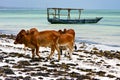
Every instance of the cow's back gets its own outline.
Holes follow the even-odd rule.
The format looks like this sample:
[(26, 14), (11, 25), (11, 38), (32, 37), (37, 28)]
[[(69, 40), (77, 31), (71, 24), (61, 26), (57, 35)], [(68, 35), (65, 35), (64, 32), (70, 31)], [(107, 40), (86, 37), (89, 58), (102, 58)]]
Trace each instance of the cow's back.
[(34, 35), (35, 38), (39, 46), (47, 47), (47, 46), (51, 47), (51, 45), (53, 45), (57, 44), (57, 42), (59, 38), (60, 34), (56, 31), (52, 30), (47, 30), (45, 31), (40, 31), (38, 34)]

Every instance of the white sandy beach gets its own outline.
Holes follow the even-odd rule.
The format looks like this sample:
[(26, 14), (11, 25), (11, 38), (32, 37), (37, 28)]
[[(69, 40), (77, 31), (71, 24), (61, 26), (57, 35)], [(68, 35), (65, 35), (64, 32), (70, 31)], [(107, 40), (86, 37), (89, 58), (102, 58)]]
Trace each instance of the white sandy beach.
[[(74, 51), (72, 56), (72, 60), (70, 60), (66, 57), (65, 56), (65, 51), (62, 52), (64, 53), (61, 57), (61, 59), (58, 63), (57, 58), (57, 52), (55, 52), (55, 53), (51, 60), (47, 60), (47, 58), (45, 58), (49, 55), (50, 51), (50, 48), (48, 48), (40, 47), (40, 54), (42, 58), (40, 59), (39, 60), (36, 56), (35, 60), (32, 60), (31, 57), (31, 53), (30, 49), (27, 49), (26, 53), (23, 49), (23, 45), (15, 45), (13, 44), (14, 40), (5, 38), (0, 38), (0, 80), (24, 80), (39, 80), (37, 79), (44, 80), (67, 80), (85, 80), (83, 79), (92, 80), (119, 80), (120, 78), (120, 57), (117, 56), (120, 56), (120, 47), (113, 47), (102, 45), (96, 44), (92, 44), (82, 43), (76, 42), (77, 47), (77, 51)], [(101, 52), (105, 53), (103, 54), (99, 53)], [(108, 54), (113, 54), (115, 55), (110, 55)]]

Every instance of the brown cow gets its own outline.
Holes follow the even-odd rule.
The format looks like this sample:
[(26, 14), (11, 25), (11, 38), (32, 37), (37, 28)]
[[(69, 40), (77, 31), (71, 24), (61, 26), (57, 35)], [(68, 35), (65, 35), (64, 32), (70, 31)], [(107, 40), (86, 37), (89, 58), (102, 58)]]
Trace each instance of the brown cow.
[[(72, 35), (73, 35), (74, 39), (74, 43), (75, 41), (75, 31), (72, 29), (67, 29), (69, 30), (64, 29), (64, 33), (68, 33)], [(75, 43), (74, 45), (74, 49), (77, 50), (77, 47)]]
[(75, 33), (73, 29), (69, 29), (69, 30), (64, 29), (64, 31), (60, 30), (58, 32), (60, 33), (60, 37), (58, 42), (60, 50), (61, 50), (61, 54), (62, 52), (63, 47), (65, 49), (67, 49), (68, 47), (69, 51), (69, 57), (71, 60), (71, 55), (73, 51), (73, 47), (74, 43)]
[[(36, 55), (40, 57), (39, 53), (38, 55), (39, 49), (40, 46), (45, 47), (51, 47), (51, 53), (50, 54), (52, 54), (54, 53), (55, 49), (58, 51), (58, 60), (60, 60), (60, 51), (58, 47), (58, 40), (60, 35), (57, 31), (51, 30), (49, 30), (38, 32), (36, 28), (36, 30), (32, 28), (30, 31), (21, 30), (17, 35), (16, 39), (14, 43), (17, 44), (23, 44), (27, 47), (31, 48), (32, 50), (32, 57), (33, 59), (35, 55), (34, 52), (36, 48)], [(48, 59), (49, 58), (52, 56), (50, 55), (49, 55)]]
[[(75, 33), (74, 29), (67, 29), (69, 30), (64, 29), (64, 33), (68, 33), (72, 35), (73, 35), (74, 41), (75, 43)], [(77, 49), (76, 43), (75, 45), (73, 42), (75, 50)]]

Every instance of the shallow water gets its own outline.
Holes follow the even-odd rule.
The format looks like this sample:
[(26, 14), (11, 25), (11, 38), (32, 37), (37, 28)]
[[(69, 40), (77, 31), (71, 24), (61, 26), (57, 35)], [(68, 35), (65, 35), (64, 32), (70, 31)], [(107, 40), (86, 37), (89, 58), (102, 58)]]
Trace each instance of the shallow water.
[[(53, 29), (57, 30), (67, 28), (65, 29), (73, 28), (75, 30), (76, 34), (76, 41), (83, 42), (99, 44), (103, 44), (113, 46), (120, 46), (120, 10), (84, 10), (82, 13), (81, 18), (88, 18), (103, 17), (103, 19), (99, 22), (96, 24), (51, 24), (47, 21), (47, 17), (46, 10), (28, 10), (18, 9), (20, 10), (14, 9), (15, 10), (11, 9), (2, 10), (1, 8), (0, 13), (0, 33), (12, 34), (16, 34), (22, 29), (26, 29), (26, 30), (31, 28), (34, 27), (38, 28), (40, 31), (43, 30), (49, 29)], [(73, 11), (73, 16), (75, 19), (76, 17), (74, 17), (76, 14)], [(65, 15), (65, 12), (64, 13)]]

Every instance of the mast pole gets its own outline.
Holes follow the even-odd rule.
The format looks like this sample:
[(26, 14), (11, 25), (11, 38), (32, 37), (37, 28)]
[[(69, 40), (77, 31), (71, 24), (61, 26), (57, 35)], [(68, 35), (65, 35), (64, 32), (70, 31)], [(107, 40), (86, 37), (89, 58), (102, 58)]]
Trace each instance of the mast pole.
[(54, 18), (56, 18), (56, 9), (54, 9), (55, 11)]
[(70, 9), (68, 9), (68, 19), (70, 19)]
[(80, 9), (79, 12), (79, 18), (80, 20), (81, 11)]
[(58, 17), (60, 20), (60, 9), (58, 9)]
[(47, 19), (49, 19), (49, 8), (47, 8)]

